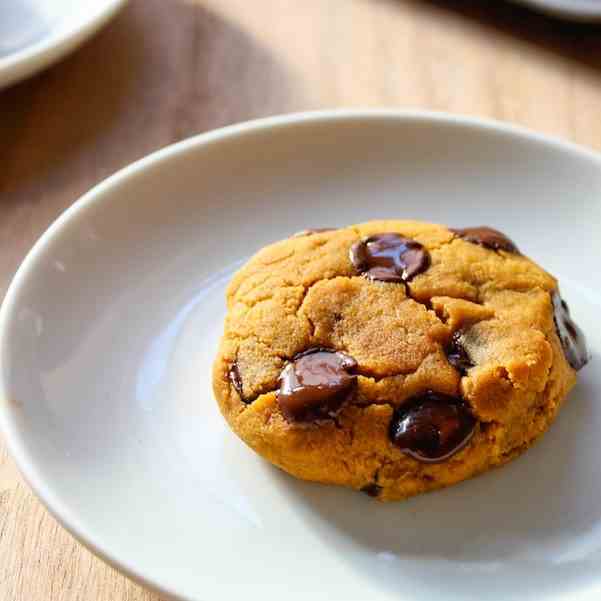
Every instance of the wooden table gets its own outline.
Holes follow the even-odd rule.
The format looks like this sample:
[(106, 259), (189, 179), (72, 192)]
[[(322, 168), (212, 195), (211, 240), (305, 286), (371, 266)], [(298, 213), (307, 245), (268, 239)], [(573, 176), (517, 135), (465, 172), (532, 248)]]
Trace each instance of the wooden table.
[[(494, 0), (205, 0), (134, 0), (111, 25), (70, 58), (36, 78), (0, 93), (0, 291), (1, 295), (22, 258), (49, 223), (86, 190), (116, 170), (158, 148), (197, 133), (237, 121), (279, 113), (329, 107), (415, 107), (458, 112), (509, 120), (601, 150), (601, 29), (561, 24)], [(92, 556), (59, 527), (24, 485), (0, 442), (0, 601), (157, 601), (159, 597), (136, 586)]]

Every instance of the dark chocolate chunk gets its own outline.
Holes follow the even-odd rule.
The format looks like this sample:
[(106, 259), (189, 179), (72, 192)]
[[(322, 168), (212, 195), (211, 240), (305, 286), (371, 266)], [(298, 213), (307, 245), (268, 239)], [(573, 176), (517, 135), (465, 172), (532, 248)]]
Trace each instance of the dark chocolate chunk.
[(243, 402), (247, 402), (244, 397), (243, 392), (243, 387), (242, 380), (237, 361), (230, 366), (229, 374), (228, 373), (231, 384), (232, 384)]
[(327, 349), (315, 348), (298, 355), (284, 368), (280, 375), (280, 387), (277, 398), (282, 413), (290, 421), (312, 421), (333, 416), (356, 386), (356, 376), (352, 374), (358, 363), (347, 354)]
[(382, 489), (383, 488), (375, 483), (371, 483), (361, 488), (361, 491), (371, 497), (378, 497)]
[(426, 270), (430, 264), (430, 258), (426, 249), (418, 242), (395, 233), (383, 233), (367, 237), (356, 243), (351, 247), (350, 258), (355, 267), (362, 273), (370, 279), (391, 282), (406, 282), (410, 280), (416, 275)]
[(310, 229), (305, 229), (298, 232), (292, 235), (291, 237), (294, 238), (309, 236), (314, 234), (332, 231), (335, 231), (336, 228), (308, 228)]
[(439, 462), (445, 460), (465, 446), (473, 434), (476, 424), (476, 420), (462, 399), (433, 391), (429, 391), (411, 399), (395, 410), (390, 426), (391, 441), (405, 453), (422, 462)]
[(458, 331), (453, 333), (452, 339), (445, 350), (449, 363), (463, 375), (466, 375), (468, 369), (474, 366), (474, 365), (461, 341), (462, 332)]
[(571, 318), (567, 304), (561, 297), (558, 291), (553, 291), (551, 295), (554, 311), (554, 319), (556, 330), (561, 342), (564, 353), (568, 362), (574, 370), (579, 370), (588, 363), (590, 356), (588, 352), (584, 335), (580, 329)]
[(502, 250), (513, 253), (520, 254), (520, 252), (516, 245), (503, 233), (495, 229), (485, 226), (473, 227), (455, 229), (451, 228), (451, 231), (467, 241), (495, 250)]

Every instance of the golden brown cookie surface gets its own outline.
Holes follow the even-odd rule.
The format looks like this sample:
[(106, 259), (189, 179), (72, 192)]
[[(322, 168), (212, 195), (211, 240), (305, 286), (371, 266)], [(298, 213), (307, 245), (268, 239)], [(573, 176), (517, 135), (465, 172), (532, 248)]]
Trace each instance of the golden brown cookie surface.
[(270, 245), (256, 254), (233, 278), (227, 293), (228, 311), (223, 338), (214, 367), (214, 390), (222, 412), (232, 429), (260, 455), (299, 478), (359, 488), (383, 500), (399, 499), (461, 481), (521, 454), (550, 425), (576, 377), (565, 356), (555, 323), (568, 324), (555, 297), (558, 283), (498, 232), (462, 230), (413, 221), (376, 221), (337, 230), (312, 232)]

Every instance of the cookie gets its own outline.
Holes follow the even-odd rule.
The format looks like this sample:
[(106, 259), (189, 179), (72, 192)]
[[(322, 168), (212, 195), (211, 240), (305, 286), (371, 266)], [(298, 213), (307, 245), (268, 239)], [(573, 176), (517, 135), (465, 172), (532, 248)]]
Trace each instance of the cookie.
[(297, 478), (353, 488), (384, 501), (400, 499), (456, 483), (504, 463), (524, 452), (551, 424), (589, 356), (582, 336), (560, 295), (556, 280), (522, 253), (506, 235), (487, 227), (453, 229), (419, 221), (376, 221), (340, 229), (307, 230), (260, 250), (233, 278), (227, 290), (227, 318), (213, 373), (214, 391), (221, 411), (233, 431), (260, 455)]

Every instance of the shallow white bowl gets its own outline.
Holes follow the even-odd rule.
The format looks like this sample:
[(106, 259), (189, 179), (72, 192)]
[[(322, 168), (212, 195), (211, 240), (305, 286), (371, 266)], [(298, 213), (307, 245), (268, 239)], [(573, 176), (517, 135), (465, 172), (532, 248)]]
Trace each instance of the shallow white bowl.
[(125, 4), (126, 0), (37, 0), (0, 0), (0, 89), (34, 74), (57, 61), (75, 49), (98, 30)]
[[(509, 126), (443, 115), (387, 112), (344, 112), (287, 116), (230, 127), (169, 147), (131, 166), (95, 188), (58, 219), (35, 246), (16, 275), (0, 312), (0, 427), (25, 478), (59, 521), (95, 552), (139, 580), (182, 599), (200, 601), (234, 599), (348, 601), (491, 599), (598, 599), (601, 592), (601, 422), (598, 313), (601, 309), (599, 224), (601, 220), (601, 161), (592, 153)], [(306, 227), (335, 226), (381, 217), (421, 218), (457, 226), (489, 224), (506, 231), (524, 251), (561, 278), (562, 292), (587, 335), (593, 356), (557, 423), (540, 443), (511, 465), (451, 489), (386, 506), (351, 491), (295, 481), (255, 456), (226, 427), (211, 393), (210, 368), (222, 326), (225, 284), (239, 262), (264, 244)]]

